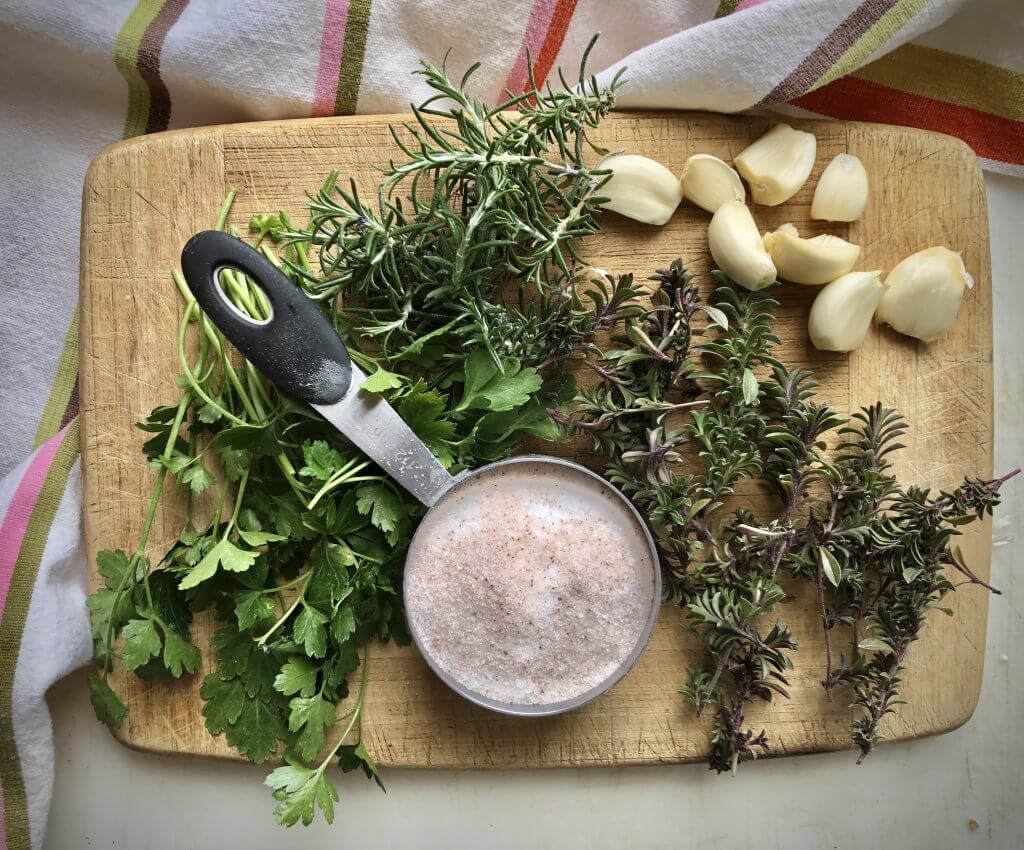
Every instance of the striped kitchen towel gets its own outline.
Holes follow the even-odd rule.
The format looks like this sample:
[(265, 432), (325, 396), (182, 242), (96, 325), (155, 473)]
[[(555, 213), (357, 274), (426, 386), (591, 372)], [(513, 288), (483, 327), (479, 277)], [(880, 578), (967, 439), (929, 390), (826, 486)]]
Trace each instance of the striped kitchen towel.
[(558, 65), (574, 66), (593, 32), (604, 32), (592, 57), (592, 70), (630, 67), (620, 106), (737, 111), (754, 108), (921, 126), (963, 137), (992, 170), (1024, 176), (1024, 19), (1018, 3), (998, 0), (653, 0), (644, 3), (618, 0), (300, 0), (277, 4), (258, 0), (0, 0), (0, 189), (7, 235), (0, 244), (0, 275), (5, 301), (0, 317), (0, 384), (4, 438), (0, 446), (0, 828), (6, 848), (40, 847), (44, 834), (53, 773), (52, 741), (43, 695), (52, 682), (88, 660), (90, 646), (84, 603), (85, 569), (80, 541), (76, 297), (79, 194), (87, 163), (101, 147), (120, 138), (205, 123), (402, 110), (425, 93), (421, 81), (409, 76), (421, 55), (438, 61), (451, 46), (451, 63), (484, 62), (476, 80), (480, 95), (493, 100), (525, 86), (528, 54), (541, 80)]

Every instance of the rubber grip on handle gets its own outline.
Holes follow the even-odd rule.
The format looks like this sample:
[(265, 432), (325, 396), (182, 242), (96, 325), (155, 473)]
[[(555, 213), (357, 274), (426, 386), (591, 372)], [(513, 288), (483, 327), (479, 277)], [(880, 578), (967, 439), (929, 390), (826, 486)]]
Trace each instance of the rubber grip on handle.
[[(241, 240), (222, 231), (203, 231), (190, 238), (183, 249), (181, 259), (183, 275), (196, 300), (211, 320), (245, 357), (285, 393), (309, 404), (333, 404), (344, 397), (351, 383), (351, 363), (347, 350), (335, 330), (313, 302), (262, 254)], [(235, 269), (245, 274), (263, 290), (273, 310), (268, 321), (258, 322), (245, 317), (229, 303), (217, 280), (222, 269)]]

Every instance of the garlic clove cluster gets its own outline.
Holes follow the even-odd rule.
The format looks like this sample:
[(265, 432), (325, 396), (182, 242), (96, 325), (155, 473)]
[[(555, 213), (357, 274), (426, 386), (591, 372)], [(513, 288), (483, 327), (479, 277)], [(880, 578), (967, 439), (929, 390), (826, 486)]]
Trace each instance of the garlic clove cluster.
[(736, 168), (749, 184), (753, 201), (760, 204), (775, 206), (788, 200), (803, 186), (810, 174), (816, 160), (816, 138), (812, 133), (796, 130), (785, 124), (778, 124), (734, 158)]
[(879, 322), (890, 325), (898, 332), (927, 342), (936, 339), (947, 331), (956, 318), (965, 291), (973, 286), (973, 280), (967, 272), (960, 254), (943, 247), (932, 247), (913, 254), (894, 267), (886, 279), (886, 292), (879, 305), (876, 316)]
[(598, 191), (598, 195), (607, 199), (601, 206), (606, 209), (643, 223), (663, 226), (672, 216), (682, 199), (682, 190), (680, 182), (670, 170), (660, 163), (647, 157), (631, 154), (616, 154), (600, 162), (600, 168), (611, 170), (611, 177)]
[(782, 279), (805, 285), (823, 285), (852, 270), (860, 254), (860, 247), (833, 235), (828, 234), (802, 239), (794, 225), (786, 223), (775, 231), (766, 233), (763, 238), (764, 246), (770, 255)]
[(713, 215), (708, 230), (709, 249), (717, 267), (739, 285), (754, 291), (762, 289), (774, 283), (777, 278), (776, 268), (764, 245), (762, 238), (751, 213), (742, 201), (732, 200), (721, 205)]
[(864, 342), (877, 306), (886, 293), (886, 287), (881, 281), (881, 271), (849, 272), (834, 280), (823, 288), (816, 297), (809, 314), (808, 323), (809, 336), (816, 349), (828, 351), (848, 352), (857, 348)]
[(725, 203), (732, 200), (745, 202), (746, 194), (742, 181), (736, 171), (721, 159), (708, 154), (697, 154), (690, 157), (685, 164), (680, 180), (683, 197), (705, 210), (713, 214)]
[(811, 218), (829, 221), (848, 222), (857, 221), (862, 215), (868, 198), (868, 180), (866, 171), (862, 163), (857, 157), (850, 154), (840, 154), (831, 161), (819, 177), (811, 205)]

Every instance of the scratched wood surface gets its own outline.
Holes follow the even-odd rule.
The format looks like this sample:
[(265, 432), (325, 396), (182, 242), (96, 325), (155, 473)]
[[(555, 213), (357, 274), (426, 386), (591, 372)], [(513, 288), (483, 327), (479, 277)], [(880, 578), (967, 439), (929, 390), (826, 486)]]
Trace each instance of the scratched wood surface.
[[(154, 406), (176, 399), (174, 331), (183, 306), (168, 274), (189, 234), (210, 226), (228, 188), (239, 189), (231, 221), (244, 231), (252, 212), (285, 209), (300, 218), (306, 190), (316, 187), (332, 167), (369, 187), (391, 151), (386, 116), (259, 123), (167, 133), (115, 144), (100, 154), (90, 168), (84, 188), (81, 261), (81, 371), (84, 522), (90, 564), (99, 548), (134, 546), (154, 474), (140, 458), (143, 435), (132, 426)], [(806, 339), (805, 321), (814, 289), (788, 285), (776, 289), (782, 359), (815, 369), (825, 395), (844, 412), (879, 399), (904, 411), (913, 425), (897, 468), (903, 478), (935, 486), (951, 485), (964, 474), (990, 474), (992, 454), (991, 292), (985, 197), (978, 161), (962, 143), (941, 135), (901, 128), (837, 122), (794, 122), (818, 136), (818, 163), (807, 185), (783, 207), (752, 207), (762, 231), (790, 220), (809, 233), (833, 232), (864, 247), (859, 269), (888, 269), (913, 251), (939, 244), (961, 251), (975, 281), (952, 332), (929, 346), (877, 329), (853, 356), (817, 353)], [(666, 606), (650, 644), (632, 673), (610, 693), (576, 714), (541, 720), (508, 719), (469, 705), (435, 679), (413, 648), (376, 647), (366, 708), (365, 740), (380, 763), (407, 766), (509, 767), (676, 762), (701, 759), (707, 754), (708, 720), (696, 721), (677, 693), (688, 665), (699, 659), (697, 642), (682, 629), (679, 611)], [(953, 617), (937, 616), (911, 653), (904, 695), (908, 702), (887, 726), (890, 738), (905, 739), (952, 730), (969, 718), (979, 697), (988, 595), (968, 587), (952, 601)], [(819, 684), (825, 664), (810, 594), (800, 591), (780, 612), (799, 640), (790, 699), (750, 710), (749, 724), (767, 730), (775, 754), (848, 748), (848, 699), (827, 701)], [(152, 685), (119, 673), (114, 684), (129, 704), (128, 720), (117, 735), (124, 743), (144, 750), (237, 758), (223, 740), (209, 735), (202, 724), (199, 684), (208, 664), (209, 620), (198, 619), (197, 640), (204, 649), (204, 671), (182, 683)], [(689, 154), (702, 151), (730, 159), (770, 124), (765, 119), (654, 113), (614, 115), (595, 136), (599, 144), (653, 156), (678, 173)], [(680, 254), (700, 273), (708, 271), (705, 213), (685, 203), (665, 228), (643, 227), (609, 213), (584, 253), (611, 272), (634, 270), (641, 278)], [(862, 158), (871, 180), (871, 196), (865, 216), (857, 224), (829, 226), (809, 220), (809, 206), (818, 173), (833, 156), (846, 150)], [(159, 509), (150, 553), (157, 561), (179, 528), (180, 507), (170, 499)], [(988, 576), (991, 532), (986, 524), (969, 533), (963, 550), (979, 575)], [(584, 444), (571, 443), (552, 450), (593, 463)], [(741, 494), (747, 503), (765, 507), (765, 495), (753, 486)]]

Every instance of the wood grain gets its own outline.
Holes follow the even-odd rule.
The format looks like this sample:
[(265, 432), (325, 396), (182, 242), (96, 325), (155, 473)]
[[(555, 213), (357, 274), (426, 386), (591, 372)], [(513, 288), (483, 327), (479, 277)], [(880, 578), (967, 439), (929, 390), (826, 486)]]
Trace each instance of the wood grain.
[[(132, 426), (154, 406), (176, 399), (174, 327), (183, 306), (168, 274), (189, 234), (210, 226), (229, 186), (240, 191), (230, 220), (244, 231), (251, 213), (283, 208), (301, 218), (305, 194), (333, 167), (369, 186), (391, 150), (386, 116), (235, 125), (161, 134), (115, 144), (96, 157), (86, 179), (83, 204), (81, 270), (81, 369), (84, 523), (90, 564), (99, 548), (135, 545), (154, 474), (140, 459), (141, 434)], [(939, 244), (960, 250), (975, 281), (952, 332), (927, 347), (878, 329), (853, 356), (817, 353), (806, 340), (805, 321), (813, 289), (789, 285), (776, 290), (783, 360), (815, 369), (825, 395), (844, 412), (879, 399), (907, 413), (913, 427), (898, 466), (901, 477), (934, 486), (952, 485), (964, 474), (990, 474), (992, 458), (991, 296), (985, 197), (978, 162), (966, 146), (950, 137), (909, 129), (838, 122), (794, 122), (818, 134), (818, 173), (835, 154), (848, 150), (864, 160), (873, 189), (865, 218), (852, 225), (829, 226), (808, 220), (815, 176), (789, 204), (752, 209), (762, 230), (792, 220), (804, 233), (834, 232), (863, 246), (861, 268), (888, 269), (913, 251)], [(608, 695), (575, 714), (540, 721), (495, 716), (456, 697), (432, 676), (413, 648), (375, 647), (364, 732), (371, 752), (383, 764), (409, 766), (508, 767), (675, 762), (702, 759), (707, 752), (708, 720), (696, 721), (676, 692), (699, 649), (675, 609), (665, 608), (653, 639), (633, 672)], [(988, 594), (970, 587), (955, 595), (952, 618), (937, 616), (910, 655), (904, 706), (888, 726), (889, 737), (902, 739), (948, 731), (969, 719), (980, 692)], [(781, 609), (801, 646), (792, 678), (792, 699), (752, 709), (749, 724), (767, 729), (775, 754), (849, 748), (847, 698), (827, 701), (819, 684), (825, 663), (808, 588), (796, 588), (796, 599)], [(653, 113), (615, 115), (600, 128), (597, 143), (653, 156), (678, 174), (690, 153), (707, 152), (729, 159), (767, 127), (766, 119)], [(130, 706), (128, 720), (118, 736), (124, 743), (144, 750), (238, 757), (201, 725), (200, 675), (173, 685), (152, 685), (119, 673), (114, 684)], [(613, 272), (632, 270), (642, 277), (681, 254), (698, 274), (708, 271), (705, 213), (684, 204), (665, 228), (646, 228), (610, 214), (585, 253)], [(158, 559), (179, 528), (180, 506), (167, 499), (158, 514), (150, 552)], [(963, 550), (980, 576), (988, 577), (991, 532), (986, 524), (969, 533)], [(573, 443), (554, 450), (591, 462), (586, 445)], [(752, 485), (741, 494), (747, 503), (765, 508), (765, 494)], [(211, 624), (200, 618), (197, 639), (205, 647)]]

